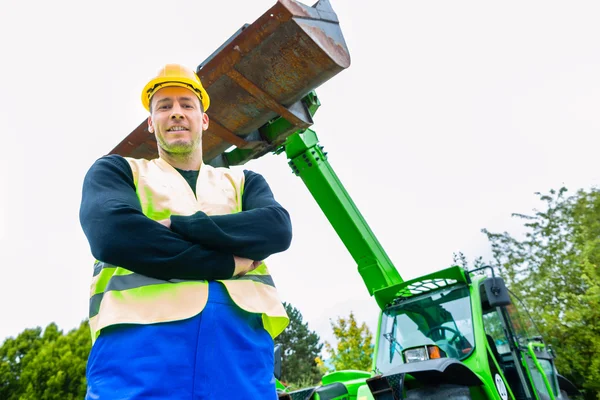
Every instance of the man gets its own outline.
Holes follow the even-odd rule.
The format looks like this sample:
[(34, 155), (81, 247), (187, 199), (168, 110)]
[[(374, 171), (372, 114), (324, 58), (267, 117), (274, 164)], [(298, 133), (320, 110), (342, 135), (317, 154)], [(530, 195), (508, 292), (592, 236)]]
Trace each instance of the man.
[(149, 112), (148, 129), (156, 135), (159, 158), (150, 161), (110, 155), (96, 161), (85, 176), (80, 213), (80, 221), (96, 261), (92, 280), (89, 317), (93, 343), (87, 366), (88, 399), (277, 399), (273, 371), (273, 339), (288, 325), (288, 319), (263, 259), (272, 254), (286, 250), (291, 243), (291, 225), (288, 212), (276, 201), (263, 176), (246, 170), (214, 168), (202, 161), (202, 133), (208, 126), (209, 97), (196, 74), (183, 66), (168, 64), (147, 84), (142, 93), (142, 103)]

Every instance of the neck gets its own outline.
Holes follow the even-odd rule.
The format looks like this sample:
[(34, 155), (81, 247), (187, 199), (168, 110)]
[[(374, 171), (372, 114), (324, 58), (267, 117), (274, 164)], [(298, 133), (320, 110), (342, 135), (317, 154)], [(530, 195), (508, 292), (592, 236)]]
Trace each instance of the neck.
[(194, 152), (190, 153), (185, 153), (181, 154), (177, 153), (170, 153), (165, 151), (159, 147), (158, 150), (160, 159), (161, 158), (175, 168), (183, 170), (192, 170), (199, 171), (202, 164), (202, 153), (201, 148)]

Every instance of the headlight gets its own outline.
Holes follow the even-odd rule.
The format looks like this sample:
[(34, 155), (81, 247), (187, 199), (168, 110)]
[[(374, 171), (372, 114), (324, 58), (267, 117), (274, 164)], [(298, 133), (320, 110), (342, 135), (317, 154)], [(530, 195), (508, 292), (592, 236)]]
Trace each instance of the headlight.
[(403, 351), (405, 362), (407, 363), (416, 362), (439, 358), (447, 357), (446, 353), (437, 346), (433, 345), (425, 346), (407, 349)]
[(424, 345), (424, 347), (420, 347), (408, 349), (405, 350), (404, 353), (405, 362), (407, 363), (423, 361), (427, 360), (429, 358), (427, 349)]

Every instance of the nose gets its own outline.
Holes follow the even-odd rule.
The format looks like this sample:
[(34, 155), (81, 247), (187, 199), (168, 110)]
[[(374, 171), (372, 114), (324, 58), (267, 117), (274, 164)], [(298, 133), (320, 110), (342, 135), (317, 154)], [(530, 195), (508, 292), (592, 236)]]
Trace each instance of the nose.
[(181, 107), (178, 103), (174, 103), (171, 109), (171, 113), (170, 118), (173, 119), (183, 118), (183, 115)]

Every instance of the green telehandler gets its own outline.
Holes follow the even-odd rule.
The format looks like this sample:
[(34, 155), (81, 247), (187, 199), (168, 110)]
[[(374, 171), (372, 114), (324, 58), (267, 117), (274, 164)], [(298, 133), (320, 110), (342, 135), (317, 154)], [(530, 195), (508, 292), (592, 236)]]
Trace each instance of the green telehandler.
[[(546, 345), (522, 303), (506, 286), (490, 266), (469, 271), (455, 266), (404, 282), (332, 169), (314, 131), (306, 129), (290, 135), (278, 151), (286, 153), (292, 170), (302, 179), (354, 259), (370, 295), (374, 297), (381, 310), (376, 339), (372, 372), (340, 371), (324, 376), (321, 386), (288, 393), (290, 399), (355, 399), (359, 400), (438, 399), (552, 400), (573, 398), (579, 394), (577, 388), (556, 371), (552, 349)], [(314, 92), (302, 99), (312, 116), (320, 104)]]
[[(242, 165), (267, 153), (286, 154), (292, 171), (301, 178), (355, 261), (370, 296), (374, 298), (381, 310), (377, 332), (372, 371), (337, 371), (323, 376), (320, 386), (291, 391), (280, 385), (279, 399), (362, 400), (428, 399), (549, 400), (573, 398), (579, 394), (577, 388), (556, 371), (552, 350), (543, 340), (522, 304), (490, 266), (471, 271), (455, 266), (405, 282), (401, 277), (333, 170), (312, 126), (314, 116), (320, 105), (315, 89), (349, 66), (350, 57), (337, 17), (328, 0), (321, 0), (311, 7), (294, 0), (280, 0), (253, 23), (244, 25), (198, 66), (196, 71), (211, 98), (210, 126), (203, 136), (203, 156), (205, 163), (218, 167)], [(154, 136), (144, 121), (110, 152), (125, 156), (155, 158), (158, 154)]]

